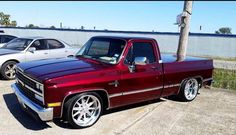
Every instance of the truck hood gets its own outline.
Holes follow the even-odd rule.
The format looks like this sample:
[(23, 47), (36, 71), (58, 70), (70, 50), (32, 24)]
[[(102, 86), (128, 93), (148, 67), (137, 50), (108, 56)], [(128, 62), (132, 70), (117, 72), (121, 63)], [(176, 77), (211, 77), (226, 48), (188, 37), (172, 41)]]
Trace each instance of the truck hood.
[(76, 74), (79, 73), (88, 72), (101, 69), (102, 68), (107, 67), (102, 63), (86, 59), (78, 58), (58, 58), (60, 59), (55, 59), (41, 60), (18, 64), (18, 69), (19, 67), (21, 71), (22, 69), (24, 73), (33, 78), (40, 81), (44, 80), (58, 77), (66, 75)]
[(11, 54), (19, 53), (20, 51), (8, 49), (0, 48), (0, 56), (4, 55)]

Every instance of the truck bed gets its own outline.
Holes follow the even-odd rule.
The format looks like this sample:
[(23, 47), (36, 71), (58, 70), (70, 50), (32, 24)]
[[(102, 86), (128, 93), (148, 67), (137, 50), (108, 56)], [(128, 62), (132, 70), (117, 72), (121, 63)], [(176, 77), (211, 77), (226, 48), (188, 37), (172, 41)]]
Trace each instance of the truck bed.
[[(161, 53), (162, 62), (165, 63), (169, 63), (176, 62), (177, 58), (178, 57), (174, 54), (169, 54), (163, 53), (162, 55)], [(187, 56), (184, 61), (195, 61), (204, 60), (208, 60), (210, 59), (197, 57)]]
[[(163, 54), (161, 55), (163, 66), (163, 73), (164, 77), (163, 78), (164, 86), (166, 86), (174, 84), (178, 86), (179, 84), (179, 87), (182, 83), (182, 81), (190, 77), (197, 78), (199, 82), (199, 84), (204, 85), (207, 81), (208, 80), (212, 80), (213, 65), (213, 61), (210, 59), (194, 57), (191, 57), (187, 56), (185, 60), (180, 62), (176, 61), (177, 60), (176, 55), (170, 54)], [(165, 89), (162, 96), (166, 96), (166, 94), (171, 94), (178, 93), (178, 91), (174, 91), (173, 87), (169, 89)]]

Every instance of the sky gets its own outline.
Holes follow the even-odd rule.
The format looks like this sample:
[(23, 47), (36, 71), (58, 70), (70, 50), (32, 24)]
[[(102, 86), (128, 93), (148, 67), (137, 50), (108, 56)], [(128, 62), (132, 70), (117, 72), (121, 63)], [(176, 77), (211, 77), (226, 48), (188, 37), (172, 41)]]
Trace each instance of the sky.
[[(23, 27), (29, 24), (33, 24), (42, 27), (48, 27), (53, 25), (59, 28), (61, 22), (64, 28), (79, 28), (83, 25), (85, 29), (93, 29), (94, 27), (99, 30), (105, 30), (103, 29), (113, 30), (136, 31), (152, 31), (152, 30), (160, 32), (178, 32), (178, 26), (173, 24), (176, 22), (176, 16), (182, 12), (184, 1), (141, 1), (137, 2), (133, 1), (128, 2), (122, 1), (86, 1), (88, 2), (80, 1), (46, 1), (42, 2), (38, 1), (13, 1), (15, 2), (7, 1), (0, 1), (1, 6), (0, 11), (11, 15), (11, 20), (16, 20), (18, 25)], [(236, 2), (232, 1), (194, 1), (191, 19), (190, 32), (201, 33), (213, 33), (221, 27), (228, 27), (232, 28), (232, 33), (236, 35)], [(202, 30), (198, 29), (202, 25)]]

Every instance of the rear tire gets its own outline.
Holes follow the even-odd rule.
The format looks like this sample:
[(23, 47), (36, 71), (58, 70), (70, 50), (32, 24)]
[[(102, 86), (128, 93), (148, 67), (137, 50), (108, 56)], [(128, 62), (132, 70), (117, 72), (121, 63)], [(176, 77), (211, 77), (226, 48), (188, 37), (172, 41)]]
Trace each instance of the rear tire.
[(97, 122), (101, 115), (103, 110), (103, 104), (101, 98), (97, 93), (91, 92), (87, 92), (75, 96), (67, 101), (65, 104), (65, 116), (69, 123), (73, 128), (84, 128), (89, 127), (93, 125)]
[(3, 79), (7, 80), (11, 80), (15, 79), (16, 70), (15, 72), (15, 70), (17, 62), (13, 61), (9, 61), (5, 62), (2, 66), (1, 70), (1, 74), (3, 78)]
[(180, 93), (179, 91), (178, 97), (183, 101), (191, 101), (195, 99), (198, 93), (199, 88), (199, 84), (197, 80), (195, 78), (191, 78), (189, 79), (184, 81), (181, 86), (180, 89)]

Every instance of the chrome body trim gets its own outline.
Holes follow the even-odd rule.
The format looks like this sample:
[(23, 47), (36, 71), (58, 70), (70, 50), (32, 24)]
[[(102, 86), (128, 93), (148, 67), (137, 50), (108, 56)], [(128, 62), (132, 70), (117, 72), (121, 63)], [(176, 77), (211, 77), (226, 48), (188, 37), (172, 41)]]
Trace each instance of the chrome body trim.
[[(43, 84), (31, 78), (24, 74), (24, 72), (21, 72), (20, 70), (17, 72), (19, 72), (25, 77), (36, 83), (40, 83), (39, 84), (43, 85)], [(18, 66), (17, 69), (19, 69), (19, 68)]]
[(53, 119), (53, 108), (44, 108), (41, 106), (35, 103), (29, 99), (25, 96), (23, 95), (25, 94), (21, 93), (19, 89), (16, 85), (17, 84), (12, 84), (11, 86), (15, 94), (16, 95), (19, 102), (24, 108), (25, 106), (26, 105), (36, 113), (38, 114), (39, 118), (43, 121), (49, 121)]
[(128, 95), (133, 94), (146, 92), (156, 90), (162, 89), (164, 87), (160, 86), (158, 87), (150, 88), (139, 90), (132, 91), (128, 92), (124, 92), (123, 95)]
[(110, 94), (109, 97), (110, 98), (121, 96), (124, 94), (122, 93), (116, 93), (114, 94)]
[(178, 84), (165, 85), (164, 88), (166, 88), (179, 87), (180, 85), (180, 83)]
[(150, 91), (162, 89), (164, 87), (160, 86), (158, 87), (150, 88), (139, 90), (132, 91), (126, 92), (124, 92), (112, 94), (109, 95), (109, 98), (111, 98), (120, 96), (134, 94), (141, 93)]
[(20, 68), (18, 67), (16, 68), (18, 72), (20, 72), (20, 74), (32, 81), (36, 83), (37, 86), (37, 83), (41, 85), (43, 88), (41, 91), (43, 92), (41, 93), (40, 93), (27, 85), (19, 79), (18, 80), (17, 75), (16, 78), (17, 82), (18, 81), (30, 90), (41, 96), (42, 96), (43, 100), (43, 104), (45, 105), (44, 92), (44, 84), (41, 83), (31, 78), (24, 74), (24, 72), (19, 71), (21, 70), (24, 71)]
[(39, 95), (43, 97), (42, 93), (40, 93), (29, 86), (25, 84), (24, 86), (35, 93), (35, 94)]

